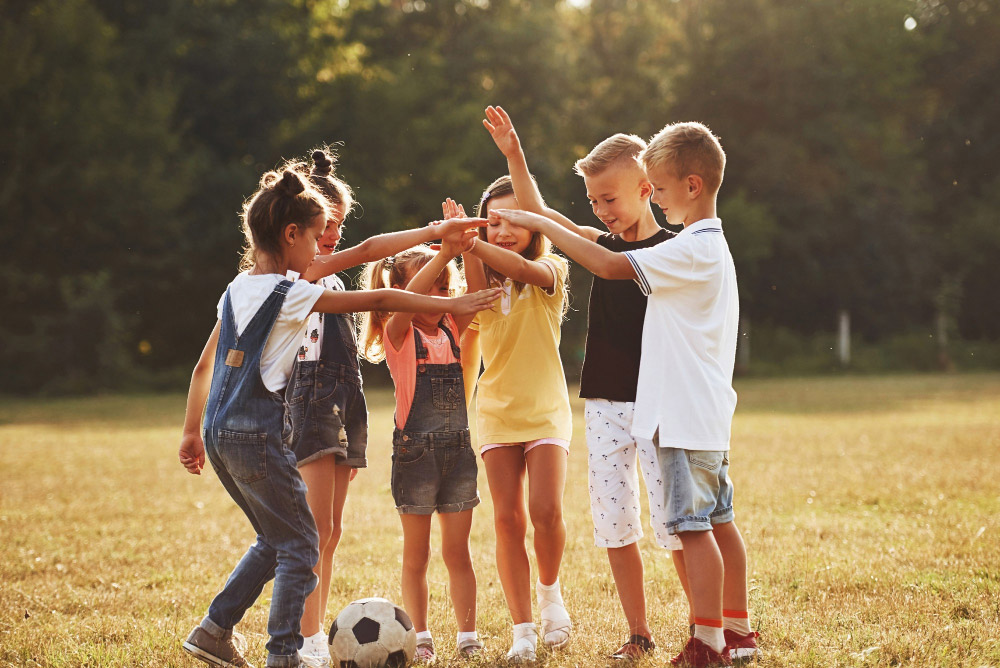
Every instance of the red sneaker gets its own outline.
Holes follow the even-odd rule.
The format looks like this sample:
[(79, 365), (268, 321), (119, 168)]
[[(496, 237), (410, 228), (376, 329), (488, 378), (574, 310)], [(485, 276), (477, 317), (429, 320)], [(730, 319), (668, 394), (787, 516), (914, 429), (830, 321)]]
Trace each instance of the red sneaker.
[(724, 633), (726, 647), (729, 651), (730, 659), (734, 662), (741, 662), (759, 659), (763, 656), (757, 645), (756, 639), (760, 634), (752, 630), (748, 635), (742, 635), (725, 628)]
[(670, 660), (670, 664), (684, 666), (691, 668), (714, 668), (718, 666), (731, 666), (732, 664), (729, 658), (728, 648), (724, 648), (722, 653), (717, 652), (698, 638), (690, 637), (682, 652)]

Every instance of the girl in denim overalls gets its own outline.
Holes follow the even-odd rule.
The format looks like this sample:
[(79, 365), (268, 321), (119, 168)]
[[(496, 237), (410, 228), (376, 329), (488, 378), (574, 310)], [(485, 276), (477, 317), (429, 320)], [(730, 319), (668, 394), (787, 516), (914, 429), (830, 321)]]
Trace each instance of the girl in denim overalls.
[[(328, 636), (323, 630), (329, 595), (334, 554), (342, 534), (342, 518), (349, 484), (359, 469), (367, 466), (366, 454), (368, 427), (368, 415), (358, 360), (354, 315), (313, 313), (299, 349), (286, 394), (293, 429), (290, 447), (297, 459), (300, 472), (307, 486), (307, 501), (316, 521), (319, 537), (320, 556), (315, 568), (319, 584), (306, 600), (301, 625), (305, 639), (301, 654), (304, 664), (321, 668), (330, 664)], [(331, 215), (319, 244), (319, 255), (304, 275), (308, 279), (323, 275), (316, 282), (326, 288), (343, 291), (346, 287), (334, 273), (403, 251), (417, 244), (437, 238), (438, 232), (433, 226), (378, 235), (343, 251), (336, 250), (342, 236), (344, 221), (354, 204), (352, 189), (334, 174), (335, 158), (328, 149), (317, 149), (312, 154), (312, 168), (300, 165), (309, 180), (326, 198)]]
[[(428, 602), (427, 572), (432, 513), (438, 511), (442, 535), (442, 553), (449, 575), (450, 592), (458, 626), (457, 651), (467, 657), (483, 650), (476, 633), (476, 582), (469, 545), (473, 508), (480, 503), (477, 491), (477, 458), (470, 443), (459, 339), (472, 317), (377, 312), (363, 315), (362, 351), (370, 362), (386, 359), (394, 381), (396, 396), (395, 428), (393, 438), (391, 489), (403, 528), (402, 597), (417, 632), (417, 660), (427, 662), (435, 659), (433, 641), (427, 626)], [(445, 295), (452, 293), (457, 271), (452, 260), (461, 252), (461, 244), (444, 244), (439, 253), (419, 247), (369, 266), (367, 284), (373, 288), (388, 284), (415, 292)]]
[(466, 314), (487, 308), (496, 295), (491, 293), (444, 299), (391, 290), (357, 293), (334, 292), (304, 281), (286, 280), (286, 272), (304, 272), (312, 262), (330, 214), (324, 198), (293, 169), (264, 174), (258, 191), (244, 207), (243, 226), (248, 243), (242, 273), (235, 278), (220, 301), (216, 324), (192, 376), (179, 458), (190, 473), (200, 474), (207, 456), (226, 490), (248, 518), (258, 535), (210, 606), (207, 614), (182, 645), (187, 652), (215, 666), (247, 666), (242, 637), (232, 631), (271, 578), (275, 580), (268, 623), (267, 666), (299, 666), (300, 624), (305, 598), (317, 584), (313, 569), (318, 557), (318, 537), (315, 522), (306, 502), (306, 487), (297, 469), (294, 455), (288, 449), (283, 392), (310, 312), (338, 313), (376, 308), (438, 313), (444, 311)]

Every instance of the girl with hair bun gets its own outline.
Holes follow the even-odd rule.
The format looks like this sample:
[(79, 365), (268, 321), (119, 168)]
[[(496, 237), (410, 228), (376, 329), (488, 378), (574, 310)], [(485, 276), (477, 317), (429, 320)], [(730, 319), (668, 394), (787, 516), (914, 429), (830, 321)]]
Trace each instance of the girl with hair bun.
[(286, 443), (284, 394), (309, 316), (312, 312), (343, 313), (368, 309), (467, 315), (489, 307), (496, 290), (455, 298), (432, 297), (391, 289), (357, 292), (336, 291), (285, 276), (305, 273), (313, 262), (331, 214), (327, 200), (297, 169), (286, 168), (263, 175), (256, 193), (245, 203), (242, 220), (246, 241), (243, 271), (231, 282), (218, 303), (216, 323), (192, 375), (179, 454), (180, 463), (192, 474), (200, 474), (207, 457), (224, 487), (249, 520), (257, 536), (198, 625), (183, 644), (183, 649), (210, 665), (247, 666), (244, 640), (232, 630), (272, 578), (274, 582), (268, 625), (267, 667), (300, 666), (299, 648), (303, 645), (300, 623), (306, 599), (317, 584), (314, 568), (320, 555), (317, 528), (306, 499), (306, 486)]

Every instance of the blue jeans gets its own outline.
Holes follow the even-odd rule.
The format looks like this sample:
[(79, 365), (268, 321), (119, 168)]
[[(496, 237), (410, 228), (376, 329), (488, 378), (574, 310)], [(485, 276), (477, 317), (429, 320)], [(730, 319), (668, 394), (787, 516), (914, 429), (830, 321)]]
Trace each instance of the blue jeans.
[(701, 451), (664, 447), (657, 447), (656, 452), (664, 487), (668, 535), (692, 531), (710, 531), (713, 525), (730, 522), (734, 520), (733, 499), (733, 485), (728, 475), (729, 465), (728, 451)]
[(282, 667), (298, 666), (299, 625), (305, 599), (317, 585), (317, 579), (312, 569), (318, 560), (318, 536), (313, 518), (305, 500), (305, 484), (297, 473), (295, 457), (288, 449), (269, 447), (267, 435), (220, 430), (217, 443), (206, 442), (208, 456), (223, 486), (249, 519), (257, 533), (257, 540), (247, 551), (230, 576), (224, 588), (212, 602), (208, 612), (209, 620), (222, 629), (232, 629), (261, 593), (266, 583), (274, 578), (282, 584), (274, 587), (268, 623), (269, 640), (267, 666)]

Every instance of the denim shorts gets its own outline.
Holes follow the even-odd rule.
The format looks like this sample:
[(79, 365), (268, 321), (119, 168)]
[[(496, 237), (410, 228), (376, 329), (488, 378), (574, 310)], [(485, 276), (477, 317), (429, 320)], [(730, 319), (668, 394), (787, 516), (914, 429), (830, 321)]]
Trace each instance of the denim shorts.
[(299, 363), (286, 391), (287, 412), (291, 425), (291, 438), (288, 446), (295, 454), (299, 467), (327, 455), (336, 455), (337, 463), (355, 468), (367, 467), (366, 455), (368, 432), (368, 413), (360, 379), (356, 370), (344, 365), (319, 361)]
[(733, 485), (728, 475), (729, 463), (729, 451), (701, 451), (657, 446), (656, 452), (664, 487), (667, 515), (667, 530), (670, 535), (690, 531), (710, 531), (714, 524), (721, 524), (733, 521)]
[(393, 438), (391, 485), (394, 502), (399, 514), (423, 514), (460, 512), (474, 507), (480, 503), (477, 488), (478, 463), (468, 431), (417, 433), (396, 429)]

